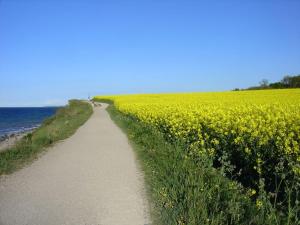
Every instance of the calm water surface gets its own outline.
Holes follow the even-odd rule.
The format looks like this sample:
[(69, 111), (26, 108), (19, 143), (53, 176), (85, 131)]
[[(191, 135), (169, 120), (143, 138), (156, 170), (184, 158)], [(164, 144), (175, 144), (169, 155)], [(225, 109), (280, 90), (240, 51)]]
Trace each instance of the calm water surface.
[(50, 116), (54, 115), (58, 107), (11, 107), (13, 108), (7, 107), (0, 107), (0, 137), (6, 135), (10, 135), (8, 134), (23, 132), (37, 127), (41, 124), (43, 120)]

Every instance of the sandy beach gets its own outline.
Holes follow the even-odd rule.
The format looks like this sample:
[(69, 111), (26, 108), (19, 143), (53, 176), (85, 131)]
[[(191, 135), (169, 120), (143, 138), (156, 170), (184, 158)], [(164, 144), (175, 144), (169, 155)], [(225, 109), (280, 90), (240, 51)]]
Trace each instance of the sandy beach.
[(3, 137), (1, 137), (0, 144), (0, 152), (5, 151), (12, 147), (25, 136), (30, 133), (34, 131), (33, 130), (29, 131), (23, 132), (7, 135)]

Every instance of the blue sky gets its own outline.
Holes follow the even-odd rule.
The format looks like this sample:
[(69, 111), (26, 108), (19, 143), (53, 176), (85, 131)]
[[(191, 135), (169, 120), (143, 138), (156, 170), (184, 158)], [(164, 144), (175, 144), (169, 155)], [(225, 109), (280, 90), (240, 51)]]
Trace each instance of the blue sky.
[(264, 78), (274, 81), (280, 80), (284, 74), (300, 74), (300, 0), (253, 0), (249, 1), (237, 0), (194, 1), (186, 0), (125, 0), (105, 0), (0, 0), (0, 106), (36, 106), (64, 104), (69, 98), (85, 98), (89, 95), (106, 94), (164, 92), (211, 91), (229, 90), (238, 87), (242, 88), (255, 85)]

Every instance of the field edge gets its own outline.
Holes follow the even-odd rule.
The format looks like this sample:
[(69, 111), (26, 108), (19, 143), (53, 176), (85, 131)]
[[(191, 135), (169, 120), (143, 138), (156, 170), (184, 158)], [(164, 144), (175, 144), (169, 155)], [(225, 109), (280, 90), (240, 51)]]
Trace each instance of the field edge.
[[(186, 154), (182, 154), (186, 146), (181, 143), (171, 143), (167, 142), (163, 135), (156, 129), (144, 124), (133, 117), (125, 115), (116, 109), (112, 101), (104, 101), (109, 104), (107, 110), (111, 118), (123, 131), (127, 136), (136, 154), (144, 175), (150, 208), (151, 218), (154, 224), (160, 225), (165, 224), (274, 224), (283, 224), (284, 219), (278, 217), (277, 213), (270, 208), (264, 211), (260, 210), (247, 194), (247, 191), (239, 184), (223, 176), (220, 171), (213, 168), (209, 159), (203, 159), (201, 167)], [(212, 196), (217, 199), (211, 199)]]

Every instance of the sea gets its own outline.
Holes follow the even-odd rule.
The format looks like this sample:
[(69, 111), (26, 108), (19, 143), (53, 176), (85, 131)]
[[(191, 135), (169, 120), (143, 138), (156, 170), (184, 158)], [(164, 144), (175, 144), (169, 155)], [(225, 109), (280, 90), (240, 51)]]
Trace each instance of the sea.
[(43, 121), (48, 117), (54, 115), (59, 107), (0, 107), (0, 137), (13, 134), (29, 131), (40, 126)]

